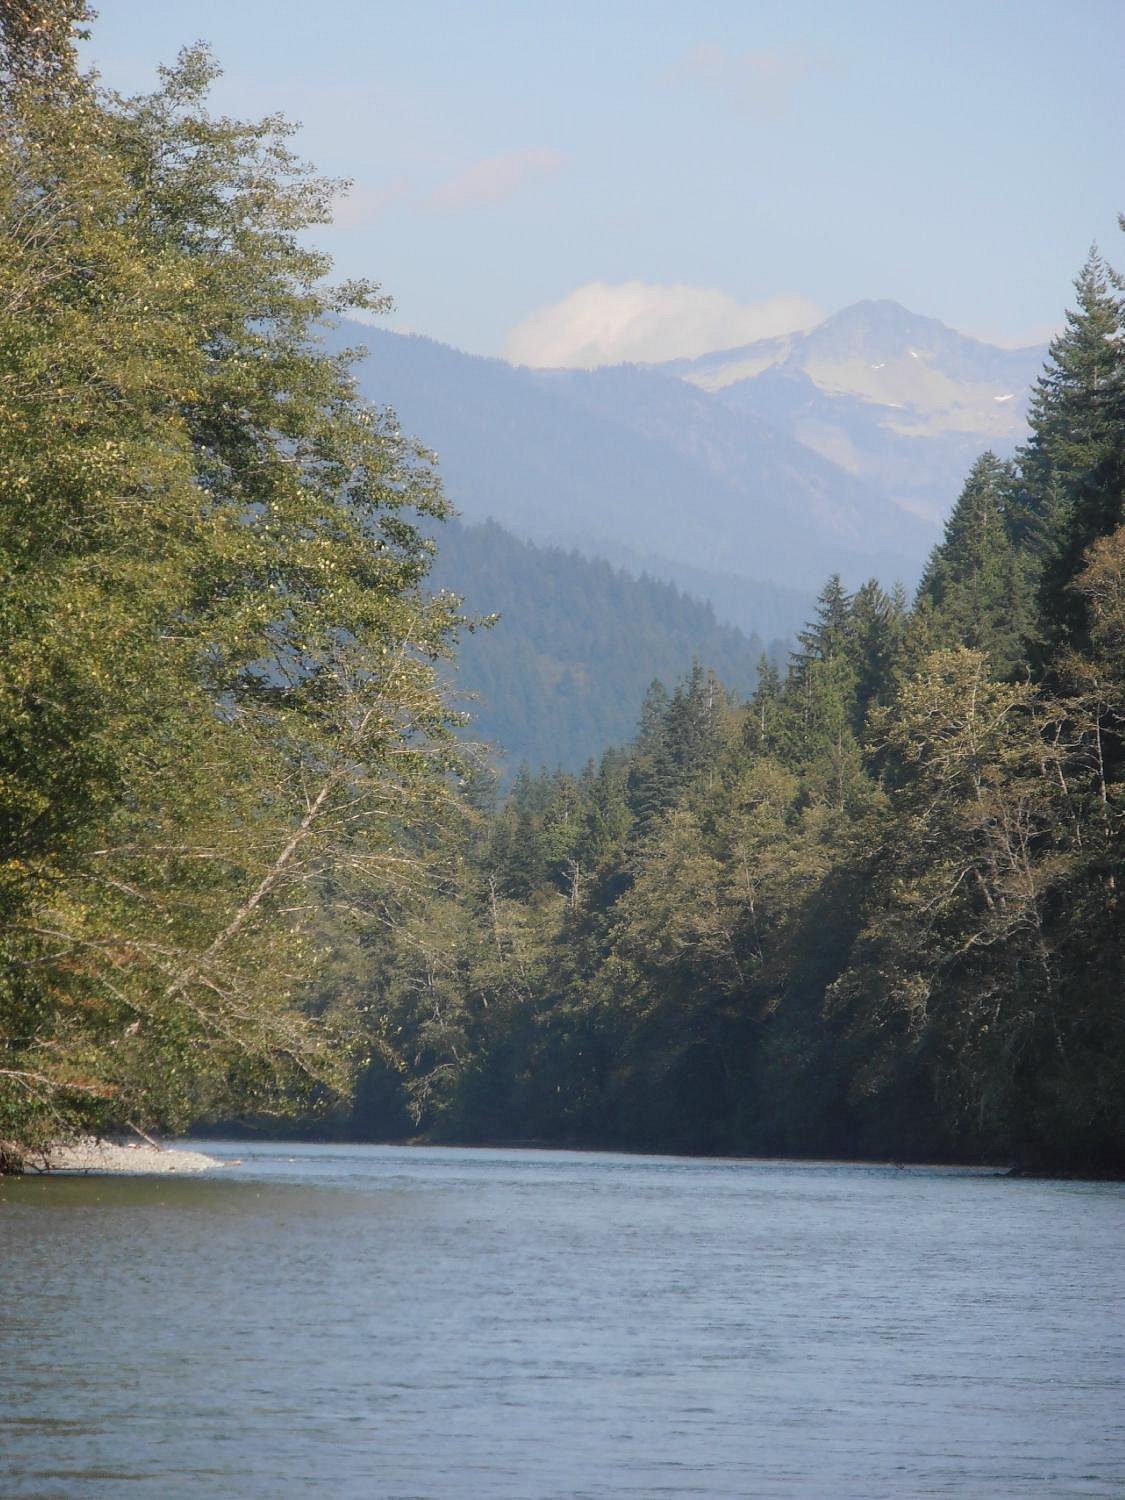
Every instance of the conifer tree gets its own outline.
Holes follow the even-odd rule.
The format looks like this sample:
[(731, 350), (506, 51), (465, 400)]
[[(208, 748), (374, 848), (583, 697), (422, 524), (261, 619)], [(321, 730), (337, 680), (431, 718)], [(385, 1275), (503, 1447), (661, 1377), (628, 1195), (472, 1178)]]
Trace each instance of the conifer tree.
[(629, 811), (639, 827), (646, 827), (672, 803), (676, 794), (677, 784), (673, 750), (667, 732), (667, 722), (671, 700), (664, 683), (654, 680), (647, 691), (642, 708), (635, 750), (628, 776), (627, 789)]
[(987, 654), (997, 674), (1009, 675), (1018, 668), (1023, 654), (1023, 640), (1030, 627), (1033, 592), (1029, 570), (1022, 566), (1005, 524), (1014, 475), (1010, 466), (988, 451), (976, 461), (946, 525), (943, 541), (931, 556), (918, 591), (918, 608), (924, 617), (922, 625), (935, 649), (961, 644)]
[(870, 579), (857, 591), (851, 606), (847, 635), (847, 650), (856, 674), (853, 728), (857, 735), (862, 734), (870, 706), (887, 700), (893, 688), (895, 673), (901, 662), (904, 648), (906, 608), (903, 597), (887, 593), (875, 579)]
[(1018, 456), (1024, 492), (1014, 519), (1042, 554), (1044, 567), (1041, 593), (1042, 629), (1050, 643), (1069, 639), (1082, 632), (1086, 617), (1081, 595), (1067, 589), (1091, 543), (1112, 531), (1121, 520), (1125, 466), (1125, 321), (1121, 282), (1094, 247), (1076, 282), (1076, 307), (1067, 313), (1067, 327), (1051, 344), (1048, 364), (1034, 392), (1029, 419), (1032, 437)]
[(845, 589), (838, 573), (829, 577), (817, 598), (815, 618), (799, 631), (797, 637), (800, 649), (793, 654), (792, 661), (797, 679), (800, 680), (809, 663), (831, 661), (845, 654), (852, 598)]

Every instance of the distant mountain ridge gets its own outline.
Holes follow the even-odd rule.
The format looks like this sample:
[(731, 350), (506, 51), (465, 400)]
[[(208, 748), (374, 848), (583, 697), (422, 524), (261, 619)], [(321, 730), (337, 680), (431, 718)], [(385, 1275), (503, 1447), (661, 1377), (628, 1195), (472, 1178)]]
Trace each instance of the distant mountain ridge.
[(807, 614), (807, 601), (831, 571), (852, 587), (871, 575), (913, 586), (973, 460), (987, 447), (1008, 453), (1023, 435), (1026, 398), (1045, 351), (997, 349), (885, 301), (849, 307), (807, 332), (659, 366), (617, 366), (591, 370), (533, 370), (462, 353), (422, 337), (344, 323), (327, 336), (339, 345), (365, 344), (370, 352), (357, 371), (364, 394), (394, 408), (403, 427), (437, 452), (447, 492), (468, 523), (491, 520), (530, 542), (569, 548), (668, 580), (711, 601), (721, 618), (764, 637), (791, 632)]
[[(909, 356), (945, 376), (955, 388), (1007, 386), (1000, 394), (1012, 394), (1035, 377), (1045, 351), (1040, 345), (1014, 349), (1001, 348), (951, 329), (938, 320), (913, 313), (890, 299), (862, 301), (845, 308), (810, 329), (700, 356), (694, 359), (671, 361), (657, 367), (710, 390), (720, 389), (779, 365), (805, 370), (827, 389), (832, 382), (834, 370), (838, 393), (858, 395), (893, 406), (904, 370), (908, 387), (912, 380), (910, 367), (895, 363)], [(872, 373), (846, 374), (850, 361), (858, 361), (858, 370)], [(953, 406), (962, 405), (955, 395)]]
[(659, 366), (665, 372), (711, 393), (735, 410), (773, 423), (853, 476), (884, 489), (900, 506), (932, 521), (942, 520), (968, 467), (986, 446), (1006, 457), (1025, 434), (1028, 398), (1047, 351), (1041, 346), (1005, 350), (952, 330), (934, 319), (914, 314), (890, 300), (860, 302), (839, 312), (811, 330)]

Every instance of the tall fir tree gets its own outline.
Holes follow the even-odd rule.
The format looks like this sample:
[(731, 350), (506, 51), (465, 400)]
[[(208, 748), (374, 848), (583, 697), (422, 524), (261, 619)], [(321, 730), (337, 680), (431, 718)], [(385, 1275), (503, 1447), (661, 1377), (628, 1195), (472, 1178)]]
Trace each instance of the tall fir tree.
[(962, 644), (985, 653), (998, 674), (1006, 676), (1016, 672), (1024, 657), (1024, 638), (1030, 628), (1034, 599), (1033, 575), (1016, 550), (1006, 524), (1014, 478), (1013, 468), (989, 451), (976, 461), (945, 527), (944, 539), (931, 556), (918, 591), (920, 626), (935, 649)]
[(1076, 282), (1076, 306), (1067, 312), (1065, 329), (1050, 345), (1049, 361), (1033, 395), (1029, 419), (1032, 437), (1018, 455), (1022, 484), (1019, 505), (1014, 508), (1014, 521), (1043, 559), (1040, 630), (1047, 646), (1082, 635), (1087, 620), (1081, 594), (1068, 588), (1082, 567), (1085, 550), (1100, 537), (1109, 534), (1122, 519), (1122, 494), (1125, 481), (1125, 316), (1121, 280), (1094, 247)]

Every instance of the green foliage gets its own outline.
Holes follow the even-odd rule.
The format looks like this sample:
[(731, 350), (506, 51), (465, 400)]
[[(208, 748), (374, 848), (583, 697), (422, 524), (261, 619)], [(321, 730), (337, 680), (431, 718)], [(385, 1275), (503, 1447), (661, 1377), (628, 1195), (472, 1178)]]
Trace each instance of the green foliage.
[(1032, 628), (1036, 574), (1031, 558), (1019, 547), (1009, 525), (1017, 479), (1013, 467), (987, 452), (977, 461), (946, 524), (944, 540), (931, 557), (918, 592), (918, 634), (934, 648), (961, 644), (986, 653), (997, 672), (1014, 676), (1026, 659), (1025, 642)]
[[(984, 454), (971, 472), (912, 608), (872, 579), (853, 595), (831, 577), (787, 667), (746, 668), (745, 644), (676, 594), (516, 545), (493, 529), (453, 534), (453, 571), (475, 551), (480, 608), (514, 605), (511, 631), (469, 637), (478, 686), (509, 678), (501, 716), (561, 770), (520, 774), (497, 807), (494, 781), (458, 756), (439, 665), (464, 622), (455, 596), (425, 588), (444, 502), (426, 457), (355, 393), (346, 356), (325, 353), (316, 330), (346, 308), (382, 306), (373, 286), (325, 290), (326, 263), (300, 236), (325, 216), (332, 191), (290, 154), (285, 123), (219, 120), (205, 106), (214, 67), (205, 51), (186, 52), (153, 95), (121, 100), (78, 75), (70, 39), (87, 14), (78, 0), (0, 4), (0, 1139), (0, 1159), (69, 1130), (297, 1106), (344, 1129), (340, 1103), (353, 1065), (363, 1070), (350, 1129), (687, 1150), (926, 1156), (1117, 1166), (1125, 1155), (1121, 884), (1125, 822), (1125, 347), (1120, 280), (1093, 254), (1035, 397), (1031, 440), (1012, 466)], [(576, 769), (612, 708), (641, 714), (634, 743)], [(737, 695), (682, 651), (694, 629)], [(578, 576), (599, 580), (581, 620), (567, 591)], [(544, 683), (563, 706), (535, 741)]]
[(1087, 548), (1125, 519), (1125, 310), (1122, 299), (1122, 281), (1093, 248), (1076, 284), (1076, 307), (1067, 313), (1066, 329), (1051, 344), (1049, 362), (1037, 387), (1030, 415), (1032, 439), (1020, 455), (1024, 514), (1030, 517), (1043, 562), (1041, 594), (1041, 632), (1048, 647), (1082, 636), (1086, 621), (1082, 593), (1070, 587), (1081, 570)]
[(450, 723), (432, 665), (457, 627), (455, 600), (422, 592), (432, 549), (413, 517), (445, 514), (429, 465), (381, 414), (356, 398), (346, 359), (321, 354), (313, 336), (321, 319), (348, 306), (380, 307), (373, 287), (323, 288), (326, 260), (303, 246), (299, 231), (324, 219), (333, 189), (290, 155), (284, 121), (243, 123), (212, 117), (205, 100), (215, 67), (204, 50), (186, 52), (153, 95), (121, 100), (77, 75), (65, 41), (79, 7), (5, 7), (6, 84), (0, 103), (0, 713), (0, 1138), (13, 1144), (121, 1120), (177, 1126), (235, 1100), (262, 1107), (343, 1082), (353, 1026), (345, 1013), (313, 1022), (300, 1003), (325, 890), (360, 909), (373, 893), (410, 885), (448, 790)]

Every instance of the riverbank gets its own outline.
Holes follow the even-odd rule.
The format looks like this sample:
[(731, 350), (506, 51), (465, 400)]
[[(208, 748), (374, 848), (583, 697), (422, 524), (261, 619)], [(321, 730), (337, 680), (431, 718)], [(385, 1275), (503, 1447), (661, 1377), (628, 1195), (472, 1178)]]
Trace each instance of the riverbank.
[(31, 1173), (172, 1174), (190, 1174), (211, 1170), (226, 1165), (222, 1159), (197, 1151), (143, 1142), (118, 1142), (86, 1137), (73, 1142), (54, 1145), (42, 1151), (29, 1154), (24, 1163), (24, 1170)]

